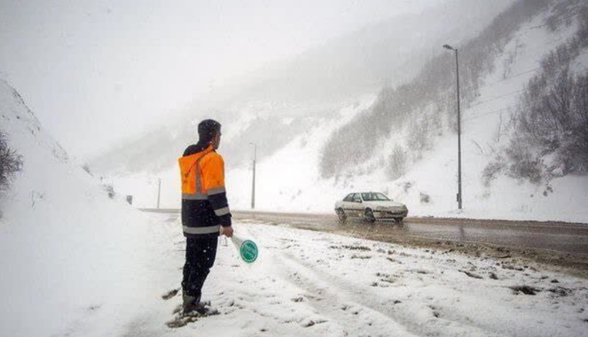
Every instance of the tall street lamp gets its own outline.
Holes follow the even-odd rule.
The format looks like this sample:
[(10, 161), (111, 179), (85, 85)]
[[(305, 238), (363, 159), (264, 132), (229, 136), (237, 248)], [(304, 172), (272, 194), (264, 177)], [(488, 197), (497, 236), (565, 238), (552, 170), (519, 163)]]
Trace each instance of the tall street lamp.
[(257, 145), (253, 143), (250, 143), (254, 148), (253, 168), (252, 187), (251, 205), (251, 209), (255, 209), (255, 188), (256, 168), (256, 161)]
[(458, 113), (458, 195), (456, 195), (456, 199), (458, 203), (458, 209), (462, 211), (462, 122), (460, 110), (460, 70), (458, 62), (458, 49), (453, 47), (449, 45), (444, 45), (444, 48), (453, 51), (456, 56), (456, 94)]

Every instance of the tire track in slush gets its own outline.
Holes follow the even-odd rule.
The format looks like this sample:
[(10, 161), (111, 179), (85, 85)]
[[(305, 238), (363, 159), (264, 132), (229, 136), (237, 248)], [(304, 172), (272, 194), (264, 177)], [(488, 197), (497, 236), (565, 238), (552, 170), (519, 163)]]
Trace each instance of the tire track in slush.
[[(282, 239), (264, 232), (266, 243), (262, 246), (263, 250), (272, 251), (272, 255), (267, 252), (264, 256), (269, 258), (267, 262), (271, 264), (276, 277), (294, 286), (298, 289), (302, 289), (304, 293), (304, 299), (320, 314), (324, 316), (342, 328), (343, 335), (360, 336), (389, 336), (393, 334), (400, 336), (415, 336), (413, 332), (409, 331), (392, 318), (370, 307), (352, 300), (348, 293), (341, 290), (334, 292), (330, 290), (332, 286), (326, 281), (334, 278), (326, 279), (318, 275), (314, 271), (299, 263), (293, 255), (280, 249)], [(245, 230), (250, 236), (260, 243), (257, 239), (258, 229), (249, 227)], [(320, 280), (322, 285), (312, 280)], [(297, 241), (292, 239), (291, 245)]]
[[(430, 325), (414, 315), (401, 309), (395, 310), (394, 299), (386, 301), (382, 297), (351, 283), (311, 265), (298, 258), (291, 252), (286, 252), (278, 246), (280, 238), (266, 232), (262, 235), (267, 239), (271, 236), (275, 243), (269, 247), (264, 246), (265, 249), (274, 253), (270, 258), (280, 274), (279, 278), (310, 293), (308, 299), (312, 306), (321, 313), (333, 319), (351, 335), (399, 335), (436, 336), (440, 335), (440, 325), (449, 329), (453, 326), (452, 335), (462, 335), (466, 332), (479, 336), (493, 334), (478, 327), (470, 325), (467, 320), (434, 318), (438, 325)], [(414, 308), (418, 306), (425, 311), (432, 311), (431, 307), (423, 301), (416, 305), (417, 300), (413, 298)], [(259, 232), (251, 227), (247, 231), (255, 235)], [(358, 326), (359, 322), (367, 325)], [(295, 239), (292, 243), (300, 243)]]

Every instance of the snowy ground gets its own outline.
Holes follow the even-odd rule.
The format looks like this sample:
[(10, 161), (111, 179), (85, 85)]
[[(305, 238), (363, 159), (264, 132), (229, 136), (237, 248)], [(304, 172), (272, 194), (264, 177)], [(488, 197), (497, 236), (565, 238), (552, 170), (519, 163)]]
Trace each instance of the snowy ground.
[[(164, 301), (160, 296), (179, 286), (183, 261), (184, 244), (177, 215), (154, 215), (166, 230), (161, 239), (160, 252), (154, 252), (150, 265), (157, 277), (152, 282), (152, 290), (160, 289), (138, 309), (135, 319), (120, 328), (125, 335), (271, 336), (339, 336), (348, 335), (395, 336), (400, 335), (473, 336), (488, 335), (525, 336), (587, 336), (587, 279), (540, 271), (531, 266), (507, 265), (491, 258), (465, 256), (454, 253), (413, 248), (285, 227), (246, 223), (236, 225), (236, 234), (244, 239), (254, 239), (260, 248), (260, 258), (252, 265), (239, 260), (233, 242), (221, 239), (216, 263), (204, 288), (205, 297), (222, 314), (201, 319), (182, 328), (170, 330), (165, 323), (173, 318), (172, 311), (181, 301), (180, 295)], [(94, 334), (81, 328), (73, 334)], [(535, 295), (523, 293), (531, 290)], [(524, 286), (525, 291), (515, 291)]]
[(137, 306), (146, 295), (152, 294), (151, 281), (158, 276), (149, 265), (155, 248), (159, 247), (163, 229), (146, 215), (138, 212), (124, 202), (121, 196), (110, 198), (98, 180), (76, 165), (46, 131), (15, 90), (0, 79), (0, 128), (8, 137), (10, 147), (22, 156), (23, 168), (14, 178), (10, 190), (0, 194), (0, 309), (0, 335), (35, 336), (80, 334), (113, 335), (137, 312)]

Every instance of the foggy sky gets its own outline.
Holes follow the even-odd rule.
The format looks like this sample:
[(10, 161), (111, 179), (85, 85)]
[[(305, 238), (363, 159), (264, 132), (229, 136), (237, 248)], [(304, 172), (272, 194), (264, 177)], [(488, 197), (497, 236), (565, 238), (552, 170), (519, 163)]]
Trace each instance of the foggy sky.
[(149, 129), (174, 111), (182, 108), (191, 101), (229, 83), (231, 79), (260, 67), (269, 62), (288, 58), (343, 34), (400, 14), (419, 11), (442, 1), (384, 0), (356, 1), (349, 0), (297, 1), (38, 1), (0, 1), (0, 75), (15, 87), (49, 132), (74, 156), (84, 158), (111, 147), (127, 137)]

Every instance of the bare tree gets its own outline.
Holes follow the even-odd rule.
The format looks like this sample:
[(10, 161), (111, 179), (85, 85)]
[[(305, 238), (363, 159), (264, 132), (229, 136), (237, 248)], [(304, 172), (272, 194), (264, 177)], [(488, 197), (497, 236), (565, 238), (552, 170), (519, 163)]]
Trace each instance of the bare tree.
[(388, 165), (388, 174), (391, 179), (396, 179), (400, 177), (405, 174), (407, 162), (407, 155), (405, 151), (402, 146), (396, 145), (391, 154), (389, 158)]
[(6, 135), (0, 131), (0, 190), (4, 190), (8, 189), (12, 179), (17, 172), (21, 171), (23, 163), (22, 156), (8, 146), (7, 139)]
[(560, 161), (564, 164), (566, 173), (587, 173), (587, 127), (588, 123), (587, 116), (587, 74), (573, 76), (566, 66), (551, 83), (543, 77), (533, 80), (524, 96), (524, 110), (518, 114), (518, 131), (523, 135), (528, 138), (527, 142), (540, 148), (540, 155), (555, 153)]

